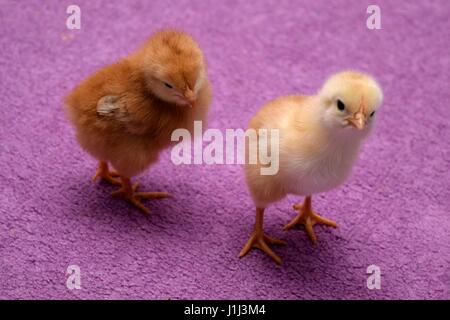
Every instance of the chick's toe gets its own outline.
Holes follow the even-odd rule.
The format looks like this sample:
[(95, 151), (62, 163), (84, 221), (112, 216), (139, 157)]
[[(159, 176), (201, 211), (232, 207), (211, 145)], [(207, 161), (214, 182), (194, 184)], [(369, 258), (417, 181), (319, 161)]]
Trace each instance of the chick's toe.
[(99, 178), (102, 180), (114, 185), (122, 185), (122, 182), (118, 179), (114, 179), (120, 176), (117, 172), (109, 170), (108, 163), (104, 161), (100, 161), (99, 164), (98, 168), (95, 174), (92, 179), (94, 182)]
[(298, 225), (304, 225), (306, 231), (311, 241), (314, 243), (317, 241), (317, 237), (315, 234), (313, 227), (316, 224), (321, 224), (337, 228), (337, 223), (331, 220), (322, 217), (313, 211), (311, 207), (311, 198), (307, 197), (303, 205), (301, 204), (295, 204), (293, 207), (294, 209), (299, 211), (299, 214), (295, 217), (287, 224), (284, 226), (284, 230), (289, 230), (293, 228)]
[(275, 245), (285, 245), (286, 243), (281, 240), (275, 239), (264, 234), (263, 227), (263, 219), (264, 209), (260, 209), (258, 208), (256, 212), (256, 220), (255, 224), (254, 229), (249, 239), (240, 252), (239, 257), (241, 258), (248, 254), (253, 247), (259, 249), (271, 257), (277, 264), (281, 265), (282, 262), (279, 256), (270, 248), (268, 244)]
[(270, 248), (268, 244), (279, 245), (284, 245), (285, 243), (284, 241), (272, 238), (264, 234), (261, 234), (255, 231), (254, 231), (245, 245), (241, 251), (239, 255), (240, 258), (248, 254), (252, 248), (256, 248), (262, 251), (272, 258), (277, 264), (281, 265), (282, 261), (280, 257)]
[(121, 197), (132, 204), (144, 213), (149, 215), (150, 210), (142, 204), (141, 200), (148, 199), (159, 199), (164, 198), (169, 196), (169, 193), (165, 192), (135, 192), (139, 186), (138, 182), (132, 186), (129, 178), (121, 177), (122, 181), (122, 187), (118, 190), (111, 193), (115, 197)]

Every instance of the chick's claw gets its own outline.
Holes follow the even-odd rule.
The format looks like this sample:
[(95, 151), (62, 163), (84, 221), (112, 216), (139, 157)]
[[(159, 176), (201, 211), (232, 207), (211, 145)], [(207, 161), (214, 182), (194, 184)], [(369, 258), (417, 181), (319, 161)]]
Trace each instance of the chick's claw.
[(139, 193), (135, 193), (135, 197), (139, 199), (161, 199), (169, 196), (171, 195), (167, 192), (137, 192)]
[(149, 214), (150, 212), (150, 210), (141, 203), (140, 199), (137, 198), (135, 194), (131, 194), (131, 195), (124, 192), (120, 188), (120, 190), (113, 192), (113, 196), (118, 197), (120, 196), (121, 197), (132, 204), (140, 210), (145, 214)]
[(304, 225), (306, 231), (311, 241), (315, 243), (317, 240), (313, 227), (316, 224), (321, 224), (329, 226), (336, 228), (337, 227), (337, 223), (331, 220), (322, 217), (316, 213), (311, 209), (311, 201), (310, 197), (306, 197), (304, 205), (298, 204), (294, 205), (293, 208), (300, 211), (298, 215), (292, 219), (289, 223), (284, 226), (284, 230), (289, 230), (293, 228), (298, 225)]
[(99, 177), (102, 180), (114, 185), (122, 185), (122, 182), (118, 179), (114, 179), (120, 176), (117, 172), (113, 171), (110, 171), (108, 167), (108, 163), (100, 160), (98, 168), (95, 174), (91, 180), (95, 182)]
[(122, 178), (123, 183), (121, 188), (118, 190), (111, 193), (115, 197), (121, 197), (132, 204), (144, 213), (149, 215), (150, 210), (142, 204), (141, 200), (148, 199), (160, 199), (169, 196), (169, 193), (165, 192), (136, 192), (137, 188), (139, 187), (139, 183), (135, 183), (134, 185), (131, 185), (130, 180), (125, 178)]
[(287, 244), (284, 241), (272, 238), (258, 231), (254, 231), (238, 256), (241, 258), (248, 254), (253, 247), (259, 249), (271, 257), (277, 264), (281, 265), (282, 262), (280, 257), (276, 254), (274, 252), (267, 244), (278, 245), (283, 245)]

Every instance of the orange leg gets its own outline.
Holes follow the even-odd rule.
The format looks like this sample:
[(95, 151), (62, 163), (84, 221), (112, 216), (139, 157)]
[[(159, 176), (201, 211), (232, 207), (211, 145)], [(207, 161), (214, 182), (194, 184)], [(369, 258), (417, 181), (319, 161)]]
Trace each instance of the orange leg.
[(115, 178), (119, 177), (118, 173), (114, 171), (110, 171), (108, 167), (108, 163), (105, 161), (99, 161), (98, 169), (92, 179), (94, 182), (98, 178), (114, 185), (120, 185), (122, 184), (120, 180)]
[(139, 184), (132, 185), (130, 179), (121, 175), (121, 188), (118, 190), (113, 192), (112, 195), (116, 197), (121, 197), (129, 202), (146, 214), (150, 214), (150, 210), (141, 203), (141, 200), (146, 199), (158, 199), (167, 197), (170, 194), (166, 192), (135, 192)]
[(321, 224), (329, 226), (336, 228), (337, 226), (336, 222), (327, 219), (322, 217), (316, 213), (312, 210), (311, 201), (311, 196), (307, 196), (304, 201), (303, 205), (299, 204), (292, 205), (294, 209), (299, 211), (299, 214), (294, 218), (287, 224), (285, 225), (284, 230), (288, 230), (291, 229), (297, 225), (304, 225), (307, 233), (311, 241), (315, 243), (317, 240), (313, 227), (316, 224)]
[(280, 265), (282, 261), (273, 251), (268, 245), (267, 243), (275, 245), (284, 245), (285, 243), (284, 241), (275, 239), (268, 236), (264, 234), (263, 229), (263, 222), (264, 208), (256, 208), (256, 219), (254, 229), (249, 239), (241, 251), (239, 255), (240, 258), (244, 256), (249, 253), (252, 248), (257, 248), (264, 252), (272, 258), (276, 263)]

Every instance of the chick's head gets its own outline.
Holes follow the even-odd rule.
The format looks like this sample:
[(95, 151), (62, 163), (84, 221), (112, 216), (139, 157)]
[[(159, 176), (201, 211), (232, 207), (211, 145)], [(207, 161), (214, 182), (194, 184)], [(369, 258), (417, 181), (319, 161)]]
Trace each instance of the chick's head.
[(204, 83), (206, 75), (204, 59), (202, 52), (191, 36), (183, 32), (172, 30), (164, 30), (153, 35), (144, 46), (142, 58), (142, 65), (148, 89), (155, 95), (162, 100), (171, 103), (183, 106), (194, 107), (196, 103), (198, 93)]
[(383, 96), (382, 91), (378, 83), (370, 76), (359, 72), (349, 71), (345, 71), (336, 74), (330, 77), (325, 83), (319, 93), (319, 96), (323, 110), (323, 119), (325, 126), (337, 134), (349, 135), (358, 138), (363, 138), (367, 137), (373, 127), (377, 111), (382, 102)]

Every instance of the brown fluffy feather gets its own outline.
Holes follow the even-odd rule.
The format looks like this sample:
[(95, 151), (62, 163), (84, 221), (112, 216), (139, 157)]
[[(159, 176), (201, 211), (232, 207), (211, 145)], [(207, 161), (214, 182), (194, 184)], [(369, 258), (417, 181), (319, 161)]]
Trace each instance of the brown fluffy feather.
[[(160, 89), (154, 81), (164, 73), (164, 77), (169, 77), (180, 90), (185, 90), (195, 81), (196, 73), (199, 69), (205, 69), (202, 53), (191, 37), (184, 33), (172, 30), (166, 30), (156, 34), (139, 49), (127, 57), (98, 71), (80, 83), (66, 98), (65, 105), (71, 121), (75, 125), (78, 142), (86, 151), (98, 159), (110, 162), (121, 175), (131, 177), (141, 172), (157, 159), (160, 151), (171, 144), (170, 138), (173, 131), (178, 128), (185, 128), (192, 131), (194, 120), (204, 120), (211, 100), (210, 85), (206, 77), (197, 94), (197, 104), (194, 108), (161, 99), (157, 93)], [(106, 96), (117, 96), (119, 100), (118, 108), (112, 117), (99, 115), (97, 109), (98, 101)]]

